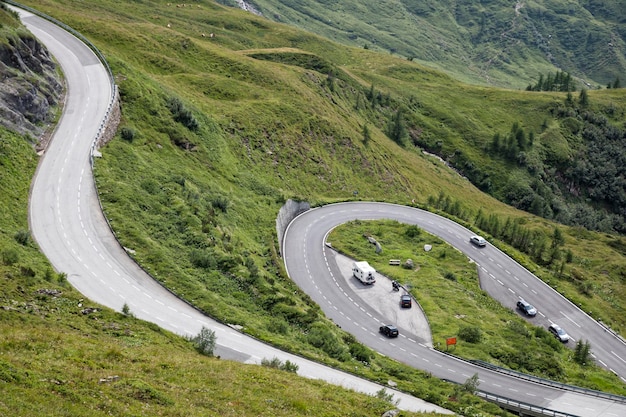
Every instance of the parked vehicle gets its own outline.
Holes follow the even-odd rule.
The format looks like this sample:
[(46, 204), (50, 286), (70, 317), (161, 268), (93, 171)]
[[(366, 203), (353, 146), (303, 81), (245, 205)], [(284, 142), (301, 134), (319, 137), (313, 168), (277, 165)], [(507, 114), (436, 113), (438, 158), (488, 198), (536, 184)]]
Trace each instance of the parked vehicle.
[(401, 296), (401, 299), (400, 304), (402, 308), (411, 308), (412, 304), (412, 299), (410, 295), (406, 294), (405, 294)]
[(520, 299), (517, 303), (517, 308), (523, 313), (527, 316), (532, 317), (534, 317), (537, 313), (537, 312), (536, 308), (526, 301), (522, 299)]
[(398, 329), (394, 326), (389, 324), (388, 325), (384, 325), (379, 328), (379, 332), (384, 335), (391, 338), (392, 337), (398, 337), (399, 333)]
[(567, 343), (569, 341), (570, 337), (560, 326), (554, 323), (548, 327), (549, 332), (555, 336), (559, 341), (563, 343)]
[(369, 265), (367, 261), (361, 261), (359, 262), (354, 262), (352, 270), (353, 272), (353, 276), (355, 277), (364, 284), (370, 285), (376, 282), (375, 275), (375, 269)]
[(471, 243), (479, 247), (483, 247), (486, 246), (486, 241), (483, 237), (476, 235), (470, 237), (470, 243)]

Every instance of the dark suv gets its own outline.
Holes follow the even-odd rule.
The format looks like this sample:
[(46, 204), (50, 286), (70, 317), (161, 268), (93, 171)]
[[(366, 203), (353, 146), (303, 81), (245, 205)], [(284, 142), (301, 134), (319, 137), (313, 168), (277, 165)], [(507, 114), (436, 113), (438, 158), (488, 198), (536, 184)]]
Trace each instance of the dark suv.
[(384, 335), (388, 337), (398, 337), (399, 333), (397, 328), (395, 326), (391, 325), (384, 325), (379, 328), (379, 332)]
[(537, 314), (537, 311), (534, 306), (533, 306), (524, 300), (522, 299), (517, 302), (517, 307), (520, 311), (526, 315), (526, 316), (533, 317)]
[(400, 304), (402, 308), (411, 308), (412, 304), (412, 300), (410, 295), (406, 294), (405, 294), (401, 296), (401, 299)]

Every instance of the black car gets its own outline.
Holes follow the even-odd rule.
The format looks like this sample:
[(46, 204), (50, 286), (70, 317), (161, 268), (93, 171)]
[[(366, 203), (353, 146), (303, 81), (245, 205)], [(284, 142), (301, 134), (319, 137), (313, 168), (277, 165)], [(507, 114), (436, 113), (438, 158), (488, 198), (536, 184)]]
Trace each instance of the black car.
[(411, 308), (412, 304), (412, 300), (410, 295), (406, 294), (405, 294), (401, 296), (401, 299), (400, 304), (402, 308)]
[(536, 308), (524, 300), (522, 299), (517, 302), (517, 307), (520, 311), (526, 315), (526, 316), (533, 317), (537, 314), (537, 312)]
[(391, 325), (384, 325), (379, 328), (379, 332), (384, 335), (388, 337), (398, 337), (399, 333), (397, 328), (395, 326)]

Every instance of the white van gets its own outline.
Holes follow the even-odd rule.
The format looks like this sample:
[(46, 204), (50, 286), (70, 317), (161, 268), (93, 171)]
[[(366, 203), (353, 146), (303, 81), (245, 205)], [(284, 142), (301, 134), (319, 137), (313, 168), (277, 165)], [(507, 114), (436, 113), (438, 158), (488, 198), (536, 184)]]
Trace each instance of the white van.
[(375, 269), (369, 265), (367, 261), (361, 261), (359, 262), (354, 262), (352, 270), (354, 278), (355, 277), (364, 284), (370, 285), (375, 283)]

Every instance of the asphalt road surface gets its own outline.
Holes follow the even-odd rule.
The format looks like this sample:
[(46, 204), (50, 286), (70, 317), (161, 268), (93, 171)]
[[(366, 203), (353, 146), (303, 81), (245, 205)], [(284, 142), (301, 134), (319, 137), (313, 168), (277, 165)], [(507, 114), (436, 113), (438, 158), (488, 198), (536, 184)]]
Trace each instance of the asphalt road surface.
[(379, 310), (362, 301), (363, 297), (349, 285), (340, 285), (351, 272), (337, 262), (335, 252), (327, 246), (326, 237), (330, 230), (340, 224), (356, 219), (392, 219), (409, 224), (416, 224), (425, 230), (442, 238), (476, 262), (486, 289), (495, 298), (513, 309), (520, 296), (534, 303), (540, 312), (532, 321), (538, 325), (546, 325), (550, 320), (561, 323), (572, 321), (567, 329), (573, 337), (590, 339), (598, 363), (611, 364), (610, 369), (621, 375), (625, 374), (622, 358), (626, 357), (625, 344), (585, 314), (563, 297), (491, 245), (479, 249), (468, 242), (472, 232), (447, 219), (432, 213), (404, 206), (381, 203), (354, 202), (330, 205), (307, 211), (296, 218), (289, 226), (284, 238), (283, 251), (288, 272), (292, 279), (319, 304), (327, 315), (362, 342), (382, 353), (417, 368), (427, 370), (437, 377), (462, 383), (475, 374), (479, 374), (481, 390), (518, 401), (580, 416), (626, 416), (626, 405), (614, 403), (533, 383), (478, 367), (434, 350), (410, 330), (399, 323), (400, 335), (397, 339), (387, 339), (377, 334), (378, 327), (391, 319), (380, 314)]
[(258, 365), (263, 359), (277, 358), (284, 362), (288, 360), (298, 365), (298, 375), (313, 379), (319, 379), (357, 391), (373, 395), (384, 388), (399, 401), (398, 407), (410, 411), (434, 411), (450, 415), (448, 410), (389, 388), (284, 352), (251, 338), (232, 328), (208, 318), (166, 290), (133, 262), (114, 238), (101, 212), (94, 186), (90, 162), (91, 145), (108, 108), (112, 92), (108, 74), (91, 50), (70, 34), (46, 21), (27, 12), (19, 11), (23, 22), (32, 33), (43, 42), (62, 67), (69, 88), (63, 115), (52, 140), (40, 162), (32, 187), (29, 211), (31, 230), (36, 241), (57, 271), (66, 273), (71, 284), (89, 299), (118, 311), (126, 304), (134, 315), (183, 336), (196, 336), (203, 326), (215, 331), (217, 336), (216, 354), (225, 358)]

